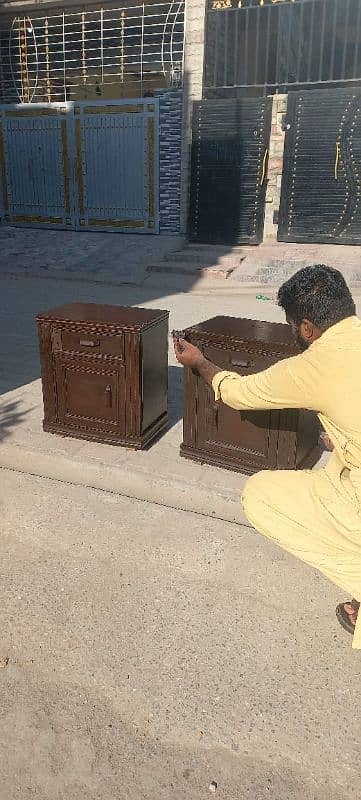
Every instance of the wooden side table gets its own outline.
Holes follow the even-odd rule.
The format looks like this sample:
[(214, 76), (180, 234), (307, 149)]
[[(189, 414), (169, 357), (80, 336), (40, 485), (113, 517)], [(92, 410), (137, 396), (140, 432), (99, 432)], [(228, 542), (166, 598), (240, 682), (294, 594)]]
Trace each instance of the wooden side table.
[[(320, 456), (319, 436), (320, 424), (316, 414), (308, 411), (290, 409), (266, 411), (239, 412), (215, 401), (213, 390), (195, 373), (186, 368), (184, 392), (184, 436), (180, 451), (182, 456), (201, 462), (248, 474), (264, 469), (297, 469), (314, 466)], [(205, 356), (223, 370), (230, 370), (242, 375), (249, 375), (265, 369), (279, 360), (294, 355), (298, 352), (288, 325), (225, 317), (217, 317), (185, 330), (185, 337), (201, 349)]]
[(54, 309), (37, 317), (41, 362), (44, 405), (43, 429), (54, 434), (143, 449), (167, 424), (168, 354), (168, 312), (141, 308), (75, 303)]

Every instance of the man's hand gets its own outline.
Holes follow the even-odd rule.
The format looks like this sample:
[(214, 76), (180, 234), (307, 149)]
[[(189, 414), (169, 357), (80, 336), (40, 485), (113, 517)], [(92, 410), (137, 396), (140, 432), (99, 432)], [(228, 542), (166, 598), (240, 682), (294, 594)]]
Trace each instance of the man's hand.
[(178, 362), (184, 366), (193, 369), (198, 369), (204, 358), (200, 350), (192, 344), (181, 338), (177, 338), (173, 340), (175, 354)]
[(177, 361), (184, 366), (196, 370), (209, 385), (212, 385), (213, 378), (220, 372), (220, 368), (208, 361), (203, 355), (199, 349), (182, 338), (174, 337), (174, 348)]

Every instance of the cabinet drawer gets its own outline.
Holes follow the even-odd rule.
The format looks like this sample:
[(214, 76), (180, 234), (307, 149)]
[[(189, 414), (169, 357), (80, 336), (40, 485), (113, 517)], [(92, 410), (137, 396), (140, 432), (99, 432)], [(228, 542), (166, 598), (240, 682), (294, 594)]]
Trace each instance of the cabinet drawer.
[(262, 355), (244, 350), (240, 351), (226, 350), (207, 345), (202, 348), (204, 356), (222, 369), (233, 371), (243, 375), (252, 374), (266, 369), (273, 364), (277, 362), (278, 358), (273, 356)]
[(124, 338), (123, 334), (115, 335), (99, 334), (91, 332), (77, 331), (70, 331), (58, 329), (53, 329), (52, 334), (52, 344), (53, 352), (81, 353), (89, 355), (103, 355), (110, 356), (124, 361)]

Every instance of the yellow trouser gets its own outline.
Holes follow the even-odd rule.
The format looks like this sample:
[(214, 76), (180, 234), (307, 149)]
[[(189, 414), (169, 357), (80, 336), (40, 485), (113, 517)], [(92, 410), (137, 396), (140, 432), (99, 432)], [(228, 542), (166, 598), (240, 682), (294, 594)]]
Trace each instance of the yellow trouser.
[[(255, 529), (275, 542), (283, 548), (317, 569), (349, 595), (361, 601), (361, 519), (358, 500), (350, 483), (348, 470), (343, 470), (336, 456), (330, 458), (329, 464), (324, 468), (311, 471), (264, 471), (253, 476), (247, 482), (242, 499), (246, 516)], [(352, 646), (361, 650), (361, 614), (359, 614)]]

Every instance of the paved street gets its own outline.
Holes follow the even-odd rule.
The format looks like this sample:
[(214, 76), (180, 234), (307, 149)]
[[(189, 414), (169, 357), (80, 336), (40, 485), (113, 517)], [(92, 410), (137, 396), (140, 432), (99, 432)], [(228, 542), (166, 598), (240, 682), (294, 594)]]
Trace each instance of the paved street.
[(334, 607), (341, 594), (321, 577), (246, 528), (85, 489), (1, 471), (2, 571), (0, 701), (2, 710), (0, 780), (0, 800), (171, 800), (203, 800), (211, 795), (211, 782), (218, 784), (214, 794), (221, 800), (357, 800), (361, 794), (358, 698), (361, 670), (359, 655), (351, 650), (350, 639), (335, 621)]

